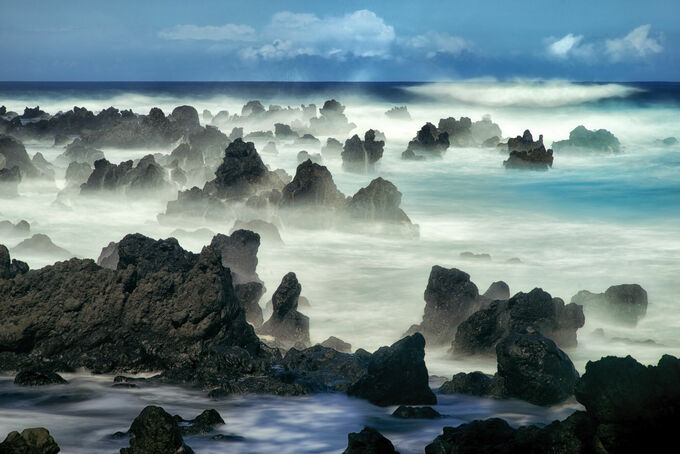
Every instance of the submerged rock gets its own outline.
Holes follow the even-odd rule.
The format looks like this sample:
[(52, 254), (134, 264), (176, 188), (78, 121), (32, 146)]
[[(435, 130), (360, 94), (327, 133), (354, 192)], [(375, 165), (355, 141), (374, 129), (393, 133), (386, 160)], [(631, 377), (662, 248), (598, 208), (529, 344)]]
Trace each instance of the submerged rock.
[(290, 272), (283, 277), (279, 286), (272, 297), (273, 311), (271, 318), (263, 324), (260, 333), (271, 335), (279, 342), (285, 346), (292, 346), (299, 343), (308, 347), (310, 343), (309, 332), (309, 318), (297, 311), (298, 305), (298, 301), (301, 291), (301, 287), (294, 272)]
[(33, 368), (29, 369), (24, 369), (17, 374), (13, 383), (22, 386), (41, 386), (59, 384), (68, 384), (68, 382), (56, 373), (49, 370), (37, 368)]
[(184, 443), (180, 430), (174, 418), (162, 408), (157, 406), (147, 406), (142, 411), (134, 420), (129, 430), (130, 438), (130, 447), (121, 449), (120, 454), (192, 454), (193, 450)]
[(20, 435), (18, 431), (13, 431), (9, 433), (4, 441), (0, 445), (0, 453), (5, 454), (56, 454), (60, 452), (60, 448), (47, 429), (39, 427), (37, 428), (29, 428), (22, 431)]
[(604, 129), (594, 130), (589, 130), (581, 125), (570, 132), (568, 140), (557, 141), (552, 143), (552, 149), (556, 152), (587, 153), (588, 152), (617, 153), (621, 151), (619, 140), (610, 132)]
[(395, 449), (392, 443), (375, 429), (371, 427), (365, 427), (358, 433), (352, 433), (348, 434), (348, 447), (342, 454), (398, 454)]
[(604, 293), (596, 294), (583, 289), (571, 298), (571, 303), (583, 305), (585, 311), (611, 318), (611, 319), (624, 325), (635, 326), (646, 315), (648, 303), (647, 293), (639, 284), (624, 284), (609, 287)]
[(424, 360), (424, 354), (425, 340), (421, 334), (417, 333), (400, 340), (389, 347), (382, 347), (372, 354), (368, 362), (368, 373), (348, 389), (348, 395), (366, 399), (375, 405), (384, 406), (403, 404), (409, 405), (428, 404), (436, 404), (436, 397), (429, 387), (427, 370)]

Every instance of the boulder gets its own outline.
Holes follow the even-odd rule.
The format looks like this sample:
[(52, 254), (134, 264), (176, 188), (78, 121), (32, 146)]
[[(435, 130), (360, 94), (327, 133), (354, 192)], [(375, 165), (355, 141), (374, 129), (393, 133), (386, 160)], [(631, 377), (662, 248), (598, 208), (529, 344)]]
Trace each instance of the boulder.
[(395, 449), (392, 443), (375, 429), (371, 427), (365, 427), (358, 433), (352, 433), (348, 434), (348, 447), (342, 454), (398, 454)]
[(56, 373), (50, 370), (38, 368), (32, 368), (30, 369), (25, 369), (21, 371), (15, 376), (14, 383), (21, 386), (41, 386), (59, 384), (68, 384), (68, 382)]
[(461, 394), (479, 396), (485, 396), (494, 395), (494, 389), (497, 384), (493, 377), (478, 371), (468, 373), (460, 373), (453, 375), (452, 379), (442, 384), (438, 391), (439, 394)]
[(298, 382), (304, 383), (308, 387), (322, 391), (336, 391), (345, 392), (367, 373), (367, 359), (358, 355), (340, 352), (332, 348), (317, 345), (303, 350), (292, 348), (287, 352), (281, 363), (284, 369), (294, 374)]
[(182, 436), (207, 434), (214, 431), (215, 427), (226, 423), (215, 409), (207, 409), (193, 419), (189, 420), (184, 419), (177, 414), (173, 418), (176, 422), (180, 430)]
[(382, 222), (402, 224), (416, 228), (412, 223), (410, 219), (400, 207), (402, 194), (393, 183), (380, 177), (373, 180), (367, 187), (359, 189), (349, 201), (346, 209), (350, 219), (368, 222)]
[(621, 151), (620, 142), (612, 133), (604, 129), (594, 130), (589, 130), (581, 125), (570, 132), (568, 140), (553, 142), (552, 149), (558, 153), (562, 152), (579, 153), (597, 152), (604, 153), (617, 153)]
[(11, 279), (18, 275), (28, 273), (28, 265), (24, 262), (14, 259), (10, 259), (10, 253), (6, 246), (0, 244), (0, 279)]
[(436, 397), (429, 387), (428, 380), (428, 374), (424, 359), (425, 340), (421, 334), (416, 333), (399, 341), (388, 347), (382, 347), (372, 354), (368, 362), (368, 373), (349, 388), (348, 395), (366, 399), (375, 405), (384, 406), (403, 404), (407, 405), (436, 404)]
[(120, 454), (192, 454), (193, 450), (184, 443), (180, 430), (174, 418), (162, 408), (157, 406), (147, 406), (142, 411), (134, 420), (129, 430), (130, 438), (130, 447), (121, 449)]
[(289, 348), (299, 343), (308, 347), (310, 343), (309, 332), (309, 318), (297, 311), (298, 305), (298, 301), (301, 291), (301, 287), (294, 272), (289, 272), (283, 278), (279, 286), (272, 296), (273, 312), (269, 320), (262, 325), (260, 332), (272, 336), (285, 347)]
[(60, 448), (47, 429), (39, 427), (37, 428), (29, 428), (22, 431), (20, 435), (18, 431), (13, 431), (9, 433), (4, 441), (0, 445), (0, 454), (56, 454), (60, 452)]
[(298, 165), (294, 179), (282, 189), (281, 196), (281, 204), (283, 207), (296, 208), (316, 208), (320, 207), (335, 208), (340, 208), (344, 206), (345, 202), (345, 197), (337, 188), (334, 182), (330, 171), (325, 167), (308, 160)]
[(494, 281), (482, 296), (490, 300), (508, 300), (510, 297), (510, 292), (508, 284), (503, 281), (496, 281), (495, 283)]
[(441, 417), (442, 415), (431, 407), (413, 407), (401, 405), (392, 414), (392, 416), (402, 419), (436, 419)]
[(494, 301), (486, 308), (481, 309), (471, 315), (458, 326), (452, 346), (455, 353), (460, 354), (488, 354), (493, 352), (496, 345), (501, 339), (512, 333), (538, 332), (554, 341), (561, 347), (572, 347), (576, 345), (576, 330), (586, 324), (582, 306), (573, 303), (566, 305), (561, 299), (552, 297), (541, 289), (537, 288), (528, 293), (519, 292), (507, 301)]
[(611, 319), (621, 324), (629, 326), (635, 326), (646, 314), (648, 303), (647, 293), (639, 284), (623, 284), (609, 287), (604, 293), (595, 294), (585, 290), (579, 292), (571, 298), (571, 303), (583, 305), (585, 311), (594, 314), (600, 315)]

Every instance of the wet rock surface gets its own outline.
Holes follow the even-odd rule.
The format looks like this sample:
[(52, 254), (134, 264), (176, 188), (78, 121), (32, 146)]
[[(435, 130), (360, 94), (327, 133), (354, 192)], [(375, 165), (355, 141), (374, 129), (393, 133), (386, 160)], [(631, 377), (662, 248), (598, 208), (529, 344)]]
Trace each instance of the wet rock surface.
[(37, 428), (29, 428), (24, 430), (20, 433), (17, 431), (10, 432), (2, 443), (0, 443), (0, 454), (56, 454), (60, 452), (60, 448), (47, 429), (39, 427)]
[(181, 432), (175, 419), (161, 407), (155, 406), (147, 406), (134, 420), (128, 432), (130, 435), (130, 447), (121, 449), (120, 454), (166, 454), (170, 453), (185, 454), (192, 454), (194, 451), (184, 443)]
[(24, 369), (17, 374), (13, 383), (22, 386), (33, 386), (60, 385), (67, 384), (69, 383), (58, 374), (49, 370), (37, 368), (33, 368), (29, 369)]
[(365, 427), (358, 433), (352, 433), (348, 434), (348, 447), (342, 454), (398, 454), (395, 449), (392, 443), (375, 429), (371, 427)]

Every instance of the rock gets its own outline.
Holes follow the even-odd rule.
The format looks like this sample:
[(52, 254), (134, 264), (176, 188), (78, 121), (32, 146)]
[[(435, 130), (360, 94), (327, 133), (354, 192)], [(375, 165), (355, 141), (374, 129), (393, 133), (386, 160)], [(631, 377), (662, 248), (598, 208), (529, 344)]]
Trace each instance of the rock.
[(424, 294), (424, 298), (426, 303), (422, 323), (411, 328), (409, 332), (421, 332), (428, 342), (434, 345), (440, 345), (450, 343), (455, 336), (458, 325), (478, 310), (485, 306), (485, 302), (480, 300), (478, 289), (475, 284), (470, 281), (470, 275), (456, 268), (447, 269), (436, 265), (432, 267)]
[(428, 122), (419, 130), (415, 138), (409, 142), (407, 149), (402, 155), (402, 159), (415, 159), (426, 156), (435, 157), (440, 157), (450, 145), (448, 133), (443, 131), (439, 131), (433, 124)]
[(286, 354), (281, 363), (284, 369), (294, 374), (298, 382), (308, 387), (321, 391), (336, 391), (345, 392), (367, 373), (367, 359), (354, 354), (340, 352), (332, 348), (318, 345), (301, 350), (292, 347)]
[(480, 146), (484, 148), (495, 148), (499, 146), (501, 140), (499, 136), (493, 136), (483, 141)]
[(210, 110), (206, 109), (204, 109), (202, 113), (202, 118), (204, 123), (210, 123), (214, 117)]
[(65, 151), (56, 158), (56, 160), (61, 166), (66, 166), (73, 162), (86, 164), (93, 166), (96, 161), (105, 159), (104, 153), (100, 150), (83, 142), (81, 138), (76, 138), (73, 142), (67, 145)]
[(438, 391), (439, 394), (461, 394), (479, 396), (488, 396), (494, 394), (495, 378), (478, 371), (468, 373), (460, 373), (453, 375), (452, 379), (442, 384)]
[(274, 155), (278, 155), (278, 149), (277, 151), (276, 143), (272, 141), (268, 141), (262, 149), (262, 153)]
[(285, 139), (296, 138), (300, 135), (294, 131), (293, 131), (289, 125), (280, 123), (274, 123), (275, 131), (274, 133), (277, 138)]
[(509, 157), (503, 164), (506, 168), (542, 170), (546, 170), (553, 165), (553, 150), (550, 149), (546, 150), (543, 144), (543, 136), (541, 135), (535, 143), (529, 130), (525, 130), (523, 136), (518, 136), (514, 139), (509, 139), (508, 143)]
[(484, 147), (496, 147), (500, 141), (500, 137), (502, 137), (502, 131), (498, 124), (494, 123), (489, 115), (485, 115), (480, 121), (473, 122), (470, 127), (470, 131), (473, 140), (476, 145), (480, 145)]
[(28, 265), (24, 262), (13, 259), (10, 260), (9, 250), (4, 245), (0, 244), (0, 279), (11, 279), (18, 275), (28, 273)]
[(349, 122), (347, 118), (344, 114), (345, 106), (333, 99), (326, 101), (321, 109), (319, 109), (320, 117), (314, 117), (309, 120), (311, 130), (313, 134), (321, 135), (346, 134), (349, 130), (356, 128), (355, 124)]
[(295, 146), (306, 147), (316, 147), (320, 146), (320, 140), (315, 137), (311, 134), (305, 134), (300, 137), (295, 139), (294, 144)]
[(308, 160), (310, 160), (315, 163), (319, 164), (323, 164), (323, 157), (318, 153), (311, 154), (305, 150), (301, 150), (297, 155), (297, 160), (298, 164), (300, 164)]
[(177, 193), (177, 200), (172, 200), (167, 202), (166, 212), (158, 215), (158, 219), (160, 223), (164, 223), (182, 221), (188, 218), (207, 219), (218, 221), (226, 221), (228, 213), (225, 203), (218, 197), (195, 186), (191, 188)]
[(41, 177), (46, 179), (53, 180), (55, 175), (54, 166), (44, 158), (43, 154), (38, 152), (33, 157), (31, 161), (38, 171)]
[(395, 449), (392, 443), (375, 429), (371, 427), (365, 427), (358, 433), (352, 433), (348, 434), (348, 447), (342, 454), (398, 454)]
[(465, 251), (467, 252), (461, 252), (460, 257), (465, 259), (480, 260), (488, 261), (492, 260), (490, 255), (485, 253), (477, 254), (471, 252)]
[(30, 225), (27, 221), (23, 220), (20, 221), (15, 224), (9, 221), (5, 220), (6, 221), (0, 221), (0, 233), (7, 237), (23, 237), (27, 236), (30, 232)]
[(335, 157), (341, 155), (343, 148), (343, 144), (339, 141), (332, 137), (328, 137), (326, 143), (321, 149), (322, 155), (330, 157), (330, 156)]
[(368, 363), (368, 373), (348, 389), (348, 395), (366, 399), (375, 405), (384, 406), (403, 404), (409, 405), (430, 404), (436, 404), (436, 397), (429, 387), (427, 370), (424, 360), (424, 354), (425, 340), (421, 334), (417, 333), (402, 339), (389, 347), (382, 347), (372, 354)]
[(330, 171), (325, 167), (308, 160), (298, 166), (293, 180), (283, 188), (281, 195), (281, 205), (285, 207), (295, 208), (316, 207), (338, 208), (345, 204), (345, 197), (337, 188), (334, 182)]
[(568, 140), (553, 142), (552, 149), (556, 152), (587, 153), (588, 152), (613, 153), (617, 153), (621, 151), (620, 142), (612, 133), (604, 129), (594, 130), (589, 130), (581, 125), (570, 132)]
[(306, 346), (310, 345), (309, 332), (309, 318), (297, 311), (298, 305), (298, 301), (301, 291), (301, 287), (294, 272), (290, 272), (283, 277), (280, 285), (272, 296), (273, 312), (271, 318), (261, 326), (261, 333), (274, 336), (277, 341), (289, 348), (297, 343), (301, 343)]
[(0, 168), (0, 198), (12, 198), (18, 196), (18, 186), (22, 179), (21, 172), (18, 166), (15, 166), (11, 168)]
[[(222, 159), (224, 155), (224, 151), (230, 142), (228, 137), (217, 128), (212, 126), (204, 126), (206, 127), (196, 129), (185, 135), (187, 141), (193, 154), (199, 154), (212, 166), (213, 161), (217, 165)], [(194, 159), (198, 162), (198, 157)], [(195, 161), (195, 165), (199, 164)]]
[(490, 300), (508, 300), (510, 297), (510, 292), (508, 284), (503, 281), (497, 281), (493, 282), (483, 295), (486, 298)]
[(172, 272), (186, 273), (196, 264), (197, 255), (183, 249), (175, 238), (155, 240), (138, 233), (127, 235), (117, 243), (111, 243), (103, 249), (97, 261), (100, 266), (113, 270), (126, 270), (129, 266), (133, 266), (138, 274), (142, 276), (162, 270)]
[(397, 408), (392, 414), (392, 416), (403, 419), (436, 419), (441, 417), (442, 415), (431, 407), (411, 407), (402, 405)]
[(574, 386), (578, 378), (578, 374), (569, 358), (553, 341), (538, 334), (522, 334), (512, 333), (501, 341), (496, 347), (498, 366), (498, 377), (502, 379), (506, 396), (522, 399), (536, 405), (553, 405), (563, 401), (573, 395)]
[(472, 122), (470, 118), (466, 117), (461, 117), (459, 121), (452, 117), (444, 119), (440, 119), (437, 129), (438, 131), (447, 133), (450, 144), (456, 147), (469, 147), (474, 145), (474, 142), (471, 131)]
[(346, 140), (341, 154), (343, 162), (343, 169), (356, 172), (366, 172), (375, 169), (375, 163), (381, 159), (383, 154), (385, 142), (381, 140), (376, 141), (376, 131), (370, 129), (365, 133), (363, 142), (357, 134)]
[(565, 306), (564, 302), (558, 298), (553, 298), (541, 289), (537, 288), (528, 293), (519, 292), (507, 301), (493, 301), (488, 308), (481, 309), (471, 315), (458, 326), (452, 346), (455, 353), (460, 354), (488, 354), (494, 351), (496, 344), (503, 338), (512, 333), (538, 332), (554, 341), (561, 347), (571, 347), (576, 345), (576, 330), (584, 325), (585, 321), (582, 307), (572, 303)]
[(66, 170), (65, 179), (68, 185), (76, 186), (78, 187), (87, 181), (89, 177), (92, 172), (92, 167), (87, 163), (79, 163), (74, 161), (69, 164)]
[(250, 230), (236, 230), (229, 236), (217, 233), (211, 242), (211, 248), (219, 253), (221, 257), (223, 266), (230, 269), (232, 274), (232, 278), (235, 284), (251, 282), (262, 282), (257, 274), (256, 269), (258, 263), (257, 254), (260, 244), (260, 235)]
[(319, 344), (324, 347), (330, 348), (340, 352), (347, 353), (351, 353), (352, 349), (351, 344), (348, 343), (334, 336), (330, 336), (329, 338)]
[(46, 369), (34, 368), (30, 369), (24, 369), (17, 374), (13, 383), (21, 386), (41, 386), (59, 384), (68, 384), (68, 382), (56, 373)]
[(49, 114), (48, 114), (40, 109), (39, 106), (37, 106), (34, 108), (25, 107), (24, 112), (24, 114), (20, 117), (27, 120), (31, 120), (36, 119), (49, 117)]
[(259, 234), (262, 239), (275, 244), (281, 244), (283, 243), (277, 227), (274, 224), (258, 219), (248, 221), (236, 220), (230, 232), (231, 235), (237, 230), (248, 230)]
[(60, 452), (60, 448), (47, 429), (39, 427), (37, 428), (30, 428), (23, 430), (21, 434), (16, 431), (10, 432), (2, 443), (0, 443), (0, 454), (56, 454)]
[(673, 146), (678, 144), (679, 142), (677, 138), (672, 136), (664, 139), (655, 141), (655, 143), (666, 146)]
[(261, 114), (265, 112), (265, 108), (259, 100), (250, 100), (242, 107), (241, 116), (249, 116)]
[(214, 431), (215, 427), (221, 425), (225, 424), (225, 422), (220, 415), (214, 408), (205, 410), (195, 418), (191, 420), (186, 420), (177, 415), (174, 416), (174, 419), (178, 425), (180, 432), (182, 436), (207, 434)]
[(608, 317), (624, 325), (635, 326), (646, 314), (648, 303), (647, 293), (639, 284), (623, 284), (609, 287), (604, 293), (595, 294), (585, 290), (579, 292), (571, 298), (571, 303), (582, 305), (586, 312), (590, 312)]
[(235, 395), (265, 395), (288, 396), (300, 396), (307, 395), (311, 392), (304, 385), (290, 381), (289, 377), (255, 376), (248, 376), (227, 383), (223, 383), (218, 387), (209, 392), (208, 397), (217, 399)]
[[(231, 377), (256, 370), (256, 361), (270, 357), (247, 322), (239, 301), (235, 296), (230, 273), (223, 266), (217, 253), (207, 246), (198, 255), (174, 248), (176, 240), (157, 241), (135, 235), (124, 238), (119, 244), (117, 270), (101, 268), (91, 260), (73, 259), (26, 273), (11, 280), (0, 280), (0, 294), (5, 295), (0, 323), (0, 362), (6, 370), (35, 366), (69, 369), (85, 367), (96, 373), (119, 372), (161, 371), (189, 383), (204, 383), (219, 380), (226, 374)], [(243, 360), (235, 362), (228, 359), (228, 349), (238, 349)]]
[(40, 172), (39, 171), (32, 162), (22, 142), (9, 135), (0, 134), (0, 157), (4, 158), (4, 169), (11, 169), (17, 166), (22, 176), (28, 178), (36, 178), (40, 176)]
[(187, 132), (196, 130), (200, 128), (200, 123), (197, 110), (191, 106), (184, 105), (176, 107), (172, 112), (170, 116), (171, 118), (179, 129)]
[(121, 449), (120, 454), (166, 454), (170, 453), (185, 454), (192, 454), (193, 450), (184, 443), (182, 437), (180, 430), (175, 419), (161, 407), (155, 406), (147, 406), (142, 411), (134, 420), (129, 430), (130, 436), (130, 447)]
[(118, 192), (135, 196), (146, 195), (152, 192), (173, 190), (174, 188), (168, 180), (168, 176), (165, 170), (157, 164), (153, 155), (146, 155), (134, 166), (132, 160), (124, 161), (117, 165), (111, 163), (105, 159), (95, 161), (93, 171), (85, 183), (81, 185), (81, 194), (91, 194), (101, 191)]
[(264, 285), (260, 282), (253, 281), (251, 282), (243, 283), (234, 285), (235, 294), (245, 312), (247, 322), (257, 328), (261, 326), (264, 320), (262, 310), (259, 304), (259, 302), (265, 291)]
[(402, 195), (394, 184), (389, 181), (379, 177), (371, 181), (367, 187), (359, 189), (349, 201), (346, 209), (350, 219), (367, 222), (384, 222), (389, 223), (402, 224), (412, 229), (417, 233), (417, 226), (413, 225), (410, 219), (400, 207)]
[(70, 252), (54, 244), (48, 236), (43, 234), (34, 234), (32, 237), (21, 242), (11, 250), (13, 255), (39, 255), (52, 257), (58, 259), (67, 259), (74, 256)]
[(411, 116), (408, 111), (407, 106), (394, 106), (384, 113), (389, 119), (398, 120), (411, 120)]

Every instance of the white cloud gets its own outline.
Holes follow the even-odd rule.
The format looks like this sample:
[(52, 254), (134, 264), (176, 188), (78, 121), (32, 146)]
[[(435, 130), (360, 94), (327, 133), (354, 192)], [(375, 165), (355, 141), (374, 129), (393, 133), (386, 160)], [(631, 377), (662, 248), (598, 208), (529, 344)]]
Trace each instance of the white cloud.
[(663, 48), (657, 38), (650, 37), (651, 24), (646, 24), (638, 27), (631, 31), (629, 34), (622, 38), (606, 40), (605, 44), (607, 53), (613, 61), (619, 61), (627, 58), (644, 57), (650, 54), (662, 52)]
[(576, 35), (569, 33), (560, 39), (555, 41), (553, 40), (548, 46), (548, 52), (552, 55), (559, 58), (565, 58), (571, 53), (576, 50), (583, 39), (583, 35)]
[(471, 50), (471, 43), (458, 36), (451, 35), (447, 33), (442, 33), (430, 31), (425, 34), (413, 37), (404, 41), (405, 45), (410, 48), (426, 50), (426, 56), (431, 59), (438, 54), (447, 54), (456, 55), (466, 50)]
[(159, 37), (170, 40), (203, 40), (222, 41), (226, 40), (239, 41), (251, 41), (255, 39), (255, 29), (248, 25), (226, 24), (221, 26), (178, 25), (169, 29), (164, 30), (159, 33)]

